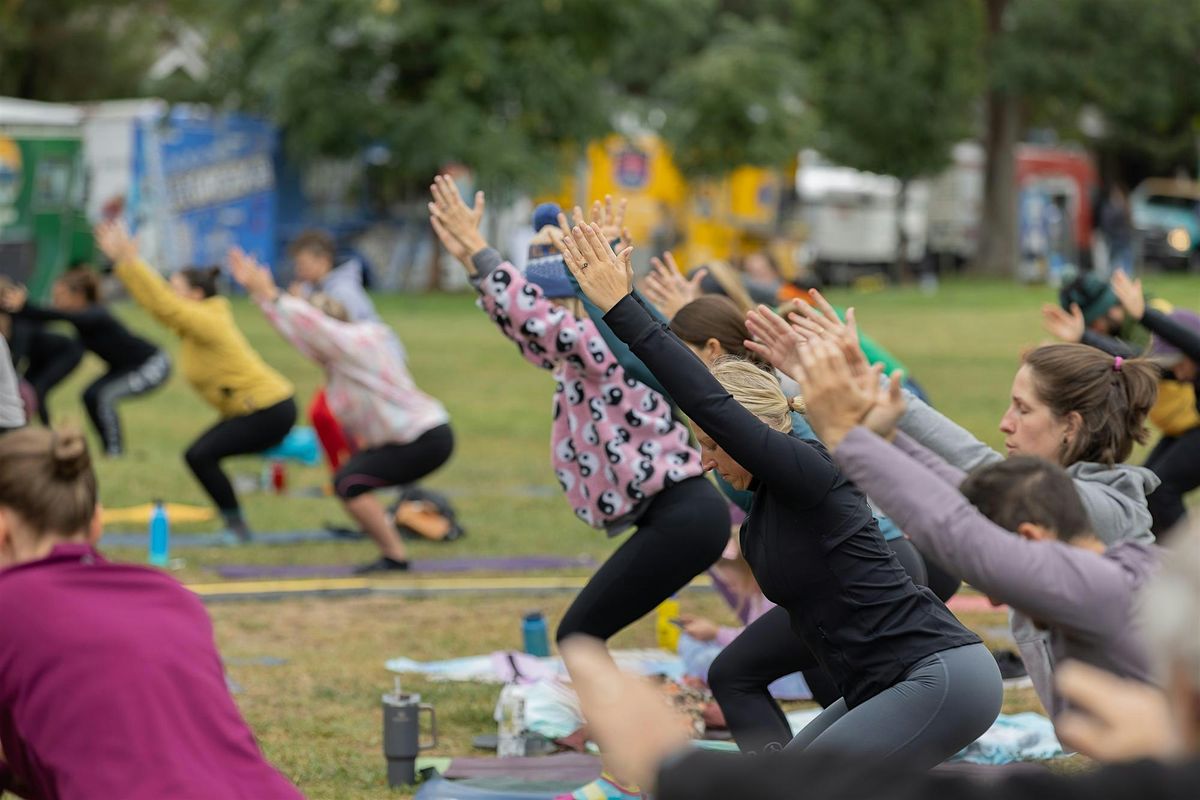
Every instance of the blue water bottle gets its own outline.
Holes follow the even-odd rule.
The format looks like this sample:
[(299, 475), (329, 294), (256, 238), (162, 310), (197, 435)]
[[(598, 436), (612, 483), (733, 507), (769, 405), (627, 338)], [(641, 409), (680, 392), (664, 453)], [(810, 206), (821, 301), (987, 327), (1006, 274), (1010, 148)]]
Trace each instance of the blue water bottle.
[(169, 558), (169, 522), (166, 510), (161, 500), (155, 500), (149, 523), (149, 563), (155, 566), (163, 567), (167, 566)]
[(539, 611), (526, 613), (523, 619), (522, 627), (524, 647), (524, 651), (531, 655), (545, 657), (550, 655), (547, 625), (543, 614)]

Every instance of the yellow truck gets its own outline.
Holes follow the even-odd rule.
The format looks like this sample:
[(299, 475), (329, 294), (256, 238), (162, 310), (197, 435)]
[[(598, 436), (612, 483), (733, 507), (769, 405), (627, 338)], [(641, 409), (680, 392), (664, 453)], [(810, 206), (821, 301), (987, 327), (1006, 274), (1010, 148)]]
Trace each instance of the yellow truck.
[(569, 208), (609, 194), (628, 200), (627, 228), (637, 244), (641, 262), (670, 247), (684, 270), (715, 260), (733, 261), (750, 252), (770, 251), (786, 279), (796, 276), (797, 252), (803, 237), (803, 227), (791, 217), (794, 165), (785, 170), (743, 166), (718, 179), (689, 181), (676, 168), (666, 144), (653, 133), (630, 137), (615, 134), (589, 145), (578, 174), (564, 181), (561, 191), (544, 199)]

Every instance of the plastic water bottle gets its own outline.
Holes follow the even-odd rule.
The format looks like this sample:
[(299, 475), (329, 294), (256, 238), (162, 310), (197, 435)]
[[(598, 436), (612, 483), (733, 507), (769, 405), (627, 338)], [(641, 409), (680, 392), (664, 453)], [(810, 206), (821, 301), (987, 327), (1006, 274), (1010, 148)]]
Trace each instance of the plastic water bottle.
[(510, 683), (505, 685), (500, 694), (494, 717), (498, 723), (498, 737), (497, 754), (500, 758), (525, 756), (525, 700), (524, 689), (515, 683)]
[(167, 567), (169, 559), (169, 521), (166, 509), (161, 500), (155, 500), (149, 523), (149, 563), (155, 566)]
[(674, 621), (678, 619), (680, 612), (680, 606), (677, 596), (673, 596), (658, 606), (656, 617), (656, 633), (657, 643), (660, 648), (672, 652), (677, 651), (681, 631)]
[(525, 653), (536, 656), (545, 657), (550, 656), (547, 625), (544, 615), (539, 611), (526, 613), (523, 619), (522, 626), (524, 649)]

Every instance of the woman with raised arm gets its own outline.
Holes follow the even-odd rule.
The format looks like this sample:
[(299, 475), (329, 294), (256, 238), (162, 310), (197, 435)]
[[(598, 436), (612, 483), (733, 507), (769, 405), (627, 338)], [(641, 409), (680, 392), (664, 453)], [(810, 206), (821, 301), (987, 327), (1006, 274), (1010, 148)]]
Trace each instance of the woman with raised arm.
[[(1193, 387), (1197, 407), (1200, 411), (1200, 315), (1185, 309), (1176, 309), (1168, 314), (1147, 305), (1140, 280), (1132, 281), (1124, 272), (1115, 272), (1110, 285), (1128, 316), (1154, 335), (1148, 355), (1161, 367), (1164, 377)], [(1184, 495), (1200, 486), (1200, 426), (1175, 435), (1164, 434), (1147, 457), (1144, 466), (1154, 472), (1162, 483), (1148, 498), (1154, 533), (1160, 538), (1172, 531), (1185, 516)]]
[(116, 457), (124, 453), (124, 440), (117, 403), (125, 398), (146, 394), (162, 386), (169, 379), (171, 363), (166, 353), (150, 342), (134, 334), (106, 308), (102, 301), (100, 281), (96, 273), (85, 267), (75, 267), (60, 275), (53, 284), (52, 307), (46, 308), (29, 302), (24, 287), (3, 290), (0, 294), (0, 307), (17, 318), (38, 323), (66, 321), (76, 328), (81, 345), (107, 363), (108, 370), (85, 389), (82, 398), (91, 422), (104, 446), (105, 456)]
[(358, 446), (355, 453), (335, 472), (333, 489), (349, 513), (378, 546), (381, 558), (356, 570), (357, 574), (408, 570), (409, 564), (404, 544), (374, 490), (414, 483), (446, 463), (454, 447), (447, 410), (436, 400), (417, 389), (390, 328), (377, 321), (349, 322), (347, 309), (335, 299), (317, 293), (304, 300), (279, 290), (270, 271), (236, 248), (228, 257), (233, 278), (243, 286), (284, 338), (325, 370), (327, 377), (325, 395), (331, 411)]
[[(976, 635), (965, 629), (929, 590), (916, 587), (884, 542), (863, 494), (843, 478), (820, 443), (792, 437), (791, 410), (774, 377), (749, 364), (721, 363), (712, 372), (631, 296), (630, 247), (617, 255), (595, 226), (577, 226), (564, 238), (564, 258), (585, 292), (604, 313), (609, 326), (653, 372), (692, 421), (706, 468), (718, 470), (734, 487), (751, 489), (754, 498), (741, 534), (742, 550), (767, 598), (777, 603), (814, 658), (833, 678), (843, 695), (790, 743), (797, 750), (857, 753), (931, 768), (983, 734), (998, 714), (1002, 697), (1001, 679), (994, 660)], [(718, 699), (742, 750), (769, 751), (788, 745), (791, 735), (781, 711), (766, 692)], [(770, 611), (733, 642), (765, 648), (779, 647), (778, 641), (757, 639), (755, 630), (773, 624)]]
[(229, 301), (217, 293), (218, 268), (186, 268), (175, 273), (167, 280), (142, 260), (136, 244), (122, 222), (100, 224), (95, 231), (97, 245), (114, 264), (114, 271), (133, 299), (181, 340), (179, 363), (183, 375), (200, 396), (219, 413), (221, 419), (190, 445), (184, 455), (188, 466), (221, 513), (227, 544), (247, 543), (252, 536), (231, 483), (219, 463), (229, 456), (259, 453), (283, 441), (297, 417), (293, 385), (263, 361), (238, 328)]
[[(661, 393), (630, 376), (614, 356), (595, 325), (580, 310), (564, 265), (542, 262), (524, 274), (502, 259), (479, 233), (483, 197), (477, 194), (474, 211), (466, 206), (450, 178), (439, 175), (432, 187), (431, 224), (445, 247), (464, 265), (480, 295), (479, 303), (526, 360), (553, 373), (555, 380), (550, 455), (556, 476), (577, 518), (614, 538), (636, 528), (594, 574), (565, 613), (557, 631), (557, 640), (579, 632), (606, 640), (645, 615), (710, 567), (721, 555), (729, 536), (728, 506), (715, 487), (704, 478), (699, 454), (690, 444), (687, 428), (673, 417), (671, 404)], [(603, 790), (615, 796), (623, 796), (614, 779)]]

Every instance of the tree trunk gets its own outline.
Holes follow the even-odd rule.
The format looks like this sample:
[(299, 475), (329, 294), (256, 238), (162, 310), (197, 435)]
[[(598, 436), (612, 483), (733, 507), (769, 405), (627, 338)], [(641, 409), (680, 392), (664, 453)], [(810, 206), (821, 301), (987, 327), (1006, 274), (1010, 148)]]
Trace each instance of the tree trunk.
[(896, 205), (897, 215), (897, 248), (893, 279), (898, 283), (902, 281), (907, 272), (907, 258), (908, 240), (906, 226), (906, 211), (908, 186), (909, 182), (905, 179), (900, 179)]
[[(1018, 263), (1017, 232), (1017, 197), (1015, 153), (1018, 135), (1019, 111), (1017, 98), (993, 88), (988, 90), (986, 102), (985, 165), (984, 207), (982, 213), (979, 246), (973, 267), (973, 272), (1000, 277), (1014, 276)], [(987, 0), (987, 41), (990, 52), (999, 45), (998, 39), (1003, 35), (1002, 19), (1009, 0)]]

